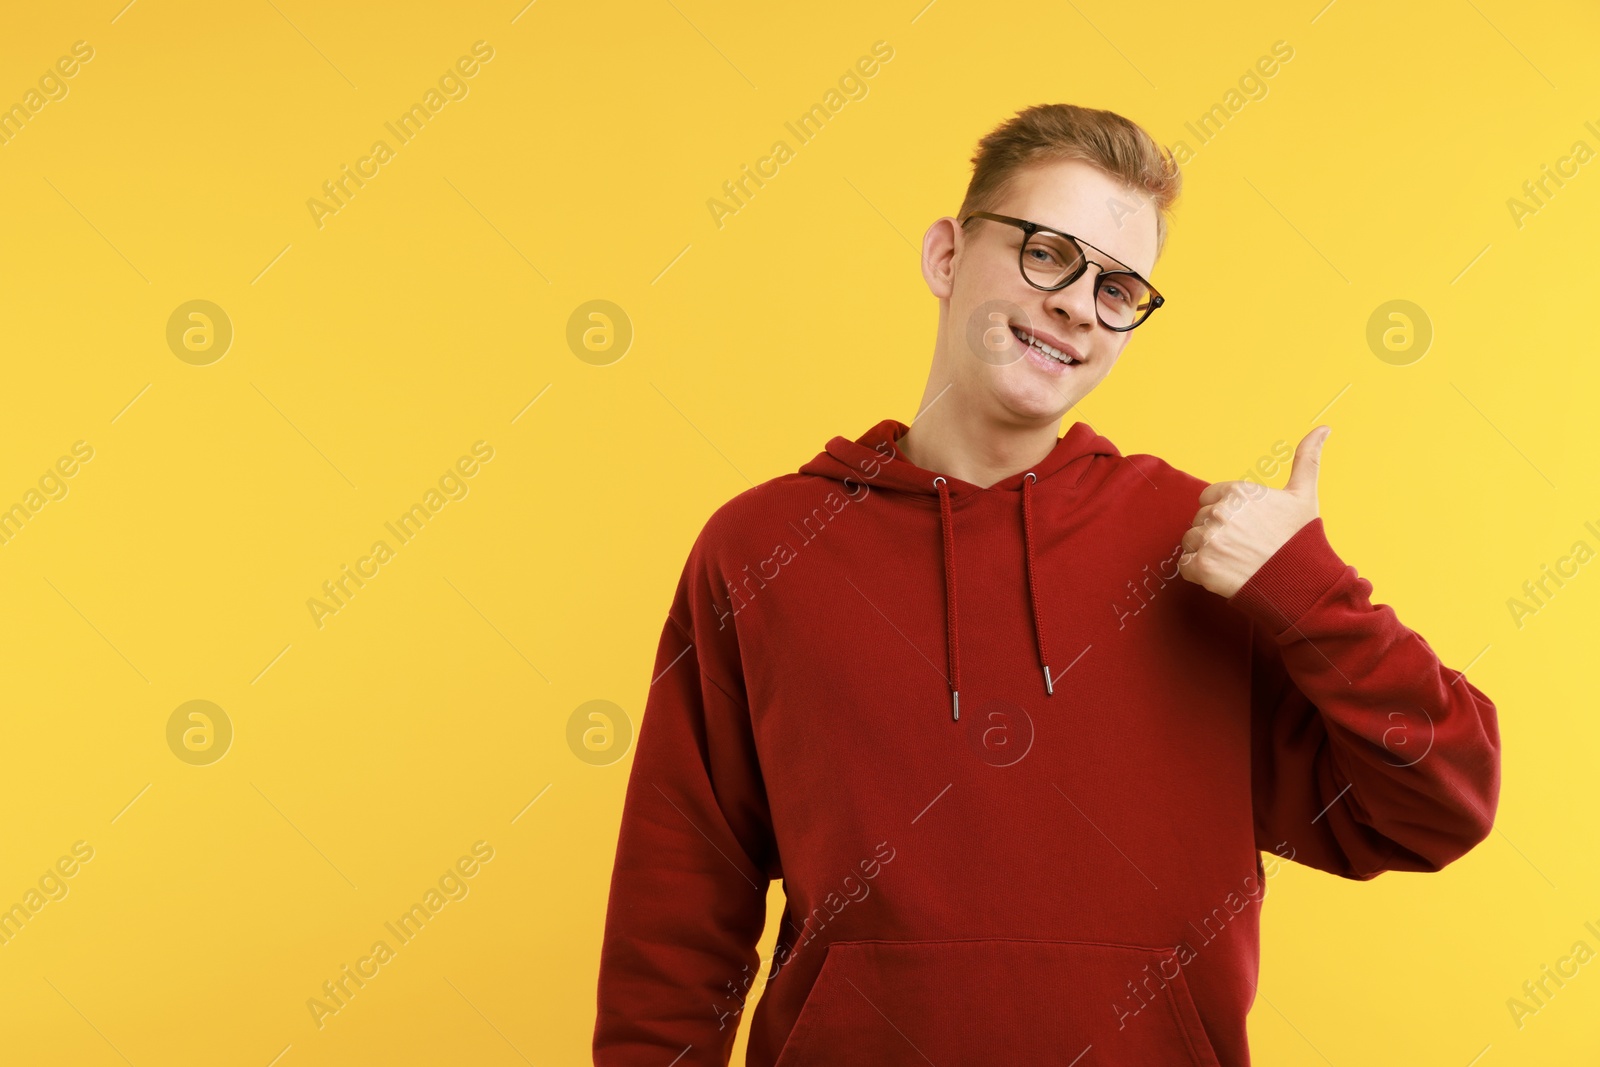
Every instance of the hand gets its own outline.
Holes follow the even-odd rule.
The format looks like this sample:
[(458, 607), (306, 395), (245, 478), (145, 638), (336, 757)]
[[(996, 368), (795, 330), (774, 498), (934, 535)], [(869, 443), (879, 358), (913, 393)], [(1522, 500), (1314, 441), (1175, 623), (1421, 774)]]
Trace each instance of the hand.
[(1224, 597), (1232, 597), (1267, 560), (1300, 529), (1318, 516), (1317, 482), (1322, 448), (1332, 428), (1323, 424), (1310, 431), (1296, 447), (1287, 484), (1280, 490), (1245, 481), (1229, 481), (1210, 484), (1198, 496), (1200, 507), (1189, 530), (1182, 537), (1183, 554), (1179, 559), (1180, 576)]

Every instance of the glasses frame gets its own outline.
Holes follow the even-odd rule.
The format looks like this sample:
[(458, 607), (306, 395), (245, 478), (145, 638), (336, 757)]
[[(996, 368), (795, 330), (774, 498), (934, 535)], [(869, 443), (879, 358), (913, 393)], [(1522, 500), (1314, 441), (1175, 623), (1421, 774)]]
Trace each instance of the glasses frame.
[[(1167, 301), (1150, 282), (1137, 272), (1121, 268), (1107, 269), (1102, 263), (1094, 263), (1099, 268), (1094, 289), (1096, 318), (1102, 326), (1115, 332), (1129, 332), (1144, 322)], [(1109, 275), (1122, 274), (1136, 278), (1149, 289), (1151, 296), (1148, 306), (1141, 317), (1128, 326), (1112, 326), (1101, 318), (1098, 306), (1100, 285)], [(1064, 238), (1078, 246), (1085, 246), (1109, 259), (1114, 257), (1083, 239), (1048, 226), (1027, 220), (985, 211), (973, 211), (960, 221), (961, 227), (974, 218), (983, 218), (1019, 228), (1026, 234), (1018, 253), (1018, 269), (1029, 286), (1045, 291), (1058, 291), (1073, 283), (1086, 272), (1091, 260), (1079, 250), (1082, 263), (1080, 269), (1054, 286), (1041, 286), (1029, 276), (1023, 260), (1030, 240), (1038, 232)]]

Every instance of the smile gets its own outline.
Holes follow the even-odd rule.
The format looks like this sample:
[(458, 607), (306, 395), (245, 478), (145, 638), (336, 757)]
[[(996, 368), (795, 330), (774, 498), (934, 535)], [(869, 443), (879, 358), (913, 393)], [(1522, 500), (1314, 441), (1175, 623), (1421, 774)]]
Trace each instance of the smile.
[(1030, 346), (1052, 360), (1068, 365), (1077, 365), (1083, 362), (1046, 343), (1024, 330), (1012, 325), (1011, 332), (1024, 344)]

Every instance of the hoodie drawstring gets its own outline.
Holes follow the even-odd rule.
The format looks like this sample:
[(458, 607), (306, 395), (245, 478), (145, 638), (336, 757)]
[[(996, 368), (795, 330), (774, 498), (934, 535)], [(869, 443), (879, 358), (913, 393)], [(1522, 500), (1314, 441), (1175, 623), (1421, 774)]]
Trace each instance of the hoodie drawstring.
[[(947, 605), (947, 649), (953, 720), (959, 720), (959, 641), (953, 522), (947, 479), (938, 475), (932, 482), (939, 495)], [(1026, 474), (1022, 486), (1023, 518), (1027, 580), (1035, 627), (1036, 645), (1048, 695), (1053, 695), (1053, 681), (1049, 667), (1043, 616), (1038, 597), (1033, 550), (1031, 488), (1037, 476), (1031, 471)]]
[(934, 479), (933, 483), (939, 494), (943, 545), (943, 555), (947, 601), (947, 657), (949, 673), (948, 683), (952, 696), (953, 720), (959, 720), (959, 661), (956, 586), (954, 566), (953, 525), (946, 478), (939, 476)]
[(1022, 488), (1026, 565), (1030, 594), (1030, 601), (1034, 616), (1037, 648), (1046, 686), (1047, 695), (1053, 695), (1053, 682), (1048, 661), (1043, 615), (1039, 602), (1035, 574), (1032, 527), (1031, 487), (1037, 479), (1032, 471), (1026, 474)]

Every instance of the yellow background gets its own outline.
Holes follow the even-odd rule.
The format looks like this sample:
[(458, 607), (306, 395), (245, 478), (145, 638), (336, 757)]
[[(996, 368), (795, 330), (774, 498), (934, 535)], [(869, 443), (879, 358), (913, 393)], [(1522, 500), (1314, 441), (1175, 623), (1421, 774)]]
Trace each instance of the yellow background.
[[(1251, 1045), (1262, 1064), (1564, 1064), (1600, 1057), (1600, 964), (1591, 964), (1518, 1029), (1506, 1003), (1600, 924), (1593, 773), (1600, 730), (1581, 668), (1594, 646), (1600, 565), (1590, 563), (1519, 628), (1507, 601), (1600, 525), (1591, 433), (1597, 356), (1592, 322), (1600, 165), (1591, 161), (1519, 228), (1506, 203), (1582, 140), (1600, 149), (1593, 5), (1471, 2), (1195, 5), (642, 2), (342, 5), (286, 0), (217, 4), (111, 0), (14, 7), (0, 36), (0, 104), (18, 101), (80, 39), (95, 53), (0, 151), (6, 386), (0, 393), (0, 506), (19, 502), (80, 439), (94, 454), (0, 551), (5, 713), (0, 905), (20, 900), (78, 840), (94, 854), (0, 951), (4, 1062), (106, 1064), (586, 1063), (611, 858), (630, 758), (593, 767), (568, 747), (568, 719), (587, 700), (613, 700), (637, 725), (668, 600), (690, 543), (711, 511), (747, 486), (795, 469), (830, 437), (916, 414), (937, 314), (917, 267), (922, 232), (960, 203), (976, 138), (1023, 106), (1055, 100), (1111, 108), (1196, 151), (1157, 283), (1171, 299), (1072, 418), (1212, 481), (1228, 479), (1327, 420), (1320, 503), (1331, 541), (1408, 623), (1497, 702), (1506, 755), (1497, 832), (1444, 873), (1347, 882), (1288, 863), (1272, 879)], [(449, 904), (320, 1030), (306, 1005), (479, 840), (495, 851)], [(339, 612), (316, 626), (306, 605), (481, 439), (494, 456)], [(306, 205), (481, 39), (494, 57), (320, 229)], [(1400, 367), (1375, 358), (1364, 337), (1373, 309), (1398, 298), (1424, 308), (1436, 334), (1424, 358)], [(167, 747), (167, 720), (187, 700), (214, 701), (235, 731), (222, 760), (192, 767)], [(223, 359), (196, 367), (167, 347), (168, 317), (196, 298), (224, 308), (235, 334)], [(614, 301), (635, 331), (623, 358), (595, 366), (568, 347), (569, 317), (588, 300)], [(785, 130), (881, 39), (895, 54), (808, 145)], [(1281, 40), (1295, 53), (1205, 146), (1185, 131)], [(720, 228), (706, 203), (782, 137), (795, 156)]]

